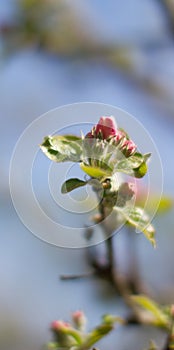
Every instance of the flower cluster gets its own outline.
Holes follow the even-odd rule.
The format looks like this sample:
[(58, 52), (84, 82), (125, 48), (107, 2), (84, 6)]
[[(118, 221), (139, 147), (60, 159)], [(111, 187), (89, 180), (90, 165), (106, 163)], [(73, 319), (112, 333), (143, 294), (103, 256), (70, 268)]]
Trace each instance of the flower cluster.
[(83, 312), (79, 310), (72, 314), (72, 324), (61, 320), (57, 320), (52, 322), (51, 325), (51, 329), (53, 333), (55, 341), (55, 342), (50, 344), (50, 349), (52, 348), (56, 348), (63, 347), (70, 348), (77, 345), (81, 343), (83, 339), (83, 331), (85, 327), (86, 323), (86, 318)]
[(99, 119), (99, 121), (85, 137), (85, 138), (92, 139), (98, 139), (102, 140), (111, 141), (114, 146), (118, 146), (119, 150), (128, 158), (129, 157), (135, 153), (137, 147), (133, 141), (129, 139), (128, 135), (122, 130), (118, 129), (115, 121), (114, 117), (110, 116), (110, 117), (106, 116), (105, 118), (104, 116)]
[(98, 342), (101, 339), (111, 331), (112, 331), (116, 323), (122, 324), (125, 322), (121, 318), (116, 316), (110, 315), (105, 315), (103, 316), (100, 324), (92, 329), (89, 333), (85, 331), (86, 325), (86, 317), (83, 311), (77, 311), (73, 312), (72, 317), (72, 322), (68, 323), (61, 320), (56, 321), (52, 322), (51, 327), (54, 337), (54, 341), (48, 344), (48, 350), (56, 350), (60, 349), (73, 350), (91, 349), (91, 346)]
[(89, 332), (85, 332), (86, 324), (86, 317), (83, 311), (77, 310), (72, 315), (72, 322), (68, 323), (61, 320), (54, 321), (51, 325), (51, 329), (54, 337), (54, 341), (48, 344), (48, 349), (50, 350), (54, 349), (55, 350), (61, 349), (63, 348), (67, 350), (78, 349), (80, 350), (85, 349), (90, 349), (92, 345), (101, 339), (107, 334), (114, 328), (115, 323), (123, 323), (123, 320), (119, 317), (108, 315), (103, 316), (101, 323)]
[(128, 183), (124, 181), (122, 174), (136, 178), (141, 178), (147, 173), (147, 162), (151, 153), (142, 154), (136, 150), (136, 146), (123, 129), (118, 129), (114, 117), (100, 117), (99, 121), (86, 136), (66, 135), (55, 135), (45, 137), (43, 142), (41, 148), (48, 158), (58, 163), (71, 161), (79, 163), (80, 167), (89, 177), (84, 179), (74, 178), (68, 179), (61, 185), (61, 192), (64, 194), (72, 191), (80, 187), (89, 185), (93, 188), (99, 200), (98, 208), (100, 216), (99, 223), (108, 218), (113, 211), (114, 223), (111, 225), (114, 232), (119, 224), (124, 221), (143, 233), (155, 247), (154, 228), (150, 223), (148, 215), (141, 208), (134, 206), (135, 194), (135, 189)]

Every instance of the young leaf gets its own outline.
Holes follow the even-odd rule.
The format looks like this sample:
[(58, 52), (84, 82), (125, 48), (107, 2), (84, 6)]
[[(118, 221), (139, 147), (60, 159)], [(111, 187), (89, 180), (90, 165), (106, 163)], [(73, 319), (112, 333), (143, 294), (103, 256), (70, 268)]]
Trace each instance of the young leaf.
[(150, 154), (145, 154), (144, 156), (139, 153), (135, 153), (135, 154), (128, 158), (121, 159), (116, 165), (114, 170), (120, 172), (122, 172), (130, 176), (131, 176), (139, 178), (143, 177), (145, 175), (147, 171), (147, 167), (146, 162), (149, 157), (150, 157)]
[(149, 312), (153, 315), (153, 324), (159, 327), (163, 327), (167, 328), (168, 326), (168, 319), (164, 312), (162, 311), (159, 305), (149, 298), (143, 295), (138, 295), (134, 296), (131, 296), (131, 299), (139, 306), (145, 310)]
[(79, 187), (85, 186), (88, 183), (77, 178), (72, 178), (64, 182), (61, 188), (61, 192), (64, 194), (70, 192), (75, 189)]
[(111, 324), (102, 324), (97, 327), (91, 332), (90, 333), (87, 337), (86, 341), (83, 343), (82, 348), (83, 349), (90, 349), (92, 345), (94, 345), (96, 343), (111, 331), (113, 330), (113, 325)]
[(41, 149), (46, 156), (53, 161), (58, 162), (63, 162), (67, 161), (80, 162), (82, 154), (82, 142), (81, 138), (79, 138), (73, 135), (66, 135), (64, 136), (56, 135), (54, 136), (49, 136), (45, 137), (43, 142), (40, 146)]
[(146, 173), (148, 168), (147, 167), (146, 163), (144, 161), (139, 167), (133, 170), (134, 172), (134, 176), (137, 178), (142, 178)]
[(105, 170), (105, 169), (98, 167), (90, 166), (83, 164), (85, 163), (80, 163), (80, 166), (83, 171), (90, 176), (94, 178), (107, 177), (111, 175), (111, 170), (109, 168)]
[(116, 210), (122, 214), (125, 218), (128, 224), (132, 225), (133, 227), (137, 228), (137, 230), (141, 231), (151, 243), (154, 247), (156, 246), (155, 235), (155, 231), (153, 227), (149, 222), (149, 218), (142, 208), (137, 207), (131, 208), (126, 207), (120, 208), (121, 207), (116, 207)]
[(87, 336), (86, 339), (79, 348), (79, 350), (84, 350), (90, 349), (92, 345), (93, 345), (109, 333), (109, 332), (113, 330), (114, 326), (115, 323), (119, 323), (123, 324), (123, 320), (119, 317), (117, 317), (110, 315), (105, 315), (103, 318), (103, 322), (98, 326), (91, 331)]
[(80, 140), (81, 142), (81, 137), (74, 135), (70, 134), (68, 135), (63, 135), (63, 138), (69, 141), (79, 141)]

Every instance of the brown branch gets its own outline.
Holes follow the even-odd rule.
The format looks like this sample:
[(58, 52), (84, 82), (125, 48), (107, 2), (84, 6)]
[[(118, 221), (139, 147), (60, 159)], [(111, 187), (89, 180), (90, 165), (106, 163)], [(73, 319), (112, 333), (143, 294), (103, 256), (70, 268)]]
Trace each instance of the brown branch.
[(173, 39), (174, 39), (174, 6), (169, 2), (171, 1), (165, 0), (156, 0), (160, 6), (162, 10), (163, 14), (164, 13), (167, 23), (169, 31), (170, 32)]

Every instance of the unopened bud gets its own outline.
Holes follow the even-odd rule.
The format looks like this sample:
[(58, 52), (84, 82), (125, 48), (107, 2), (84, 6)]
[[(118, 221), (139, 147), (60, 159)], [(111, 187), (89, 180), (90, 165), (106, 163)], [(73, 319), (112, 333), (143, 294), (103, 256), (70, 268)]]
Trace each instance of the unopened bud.
[(76, 341), (72, 335), (71, 335), (74, 330), (70, 324), (61, 320), (56, 320), (58, 321), (53, 321), (51, 325), (51, 328), (54, 334), (55, 342), (60, 344), (59, 345), (62, 347), (66, 347), (67, 349), (73, 346), (74, 345), (76, 345)]
[(137, 147), (133, 141), (131, 140), (126, 140), (123, 144), (121, 148), (121, 150), (125, 156), (126, 157), (128, 158), (129, 157), (135, 152)]
[(85, 137), (86, 138), (90, 138), (88, 139), (94, 138), (94, 136), (93, 131), (91, 131), (87, 133)]
[(79, 311), (75, 311), (72, 315), (72, 319), (76, 328), (80, 330), (84, 330), (86, 325), (86, 321), (87, 322), (85, 314), (84, 315), (83, 311), (77, 310)]
[(113, 140), (115, 145), (118, 145), (121, 141), (122, 140), (126, 139), (125, 138), (125, 135), (123, 131), (119, 130), (118, 129), (115, 135)]
[(101, 135), (103, 139), (107, 139), (111, 137), (115, 136), (117, 128), (116, 123), (114, 117), (110, 116), (111, 117), (105, 116), (107, 117), (101, 117), (97, 125), (96, 126), (95, 130), (96, 136)]
[(67, 329), (68, 328), (72, 327), (71, 326), (70, 324), (61, 320), (55, 320), (57, 321), (53, 321), (51, 324), (51, 328), (52, 330), (57, 332), (61, 332)]
[(86, 138), (96, 138), (106, 140), (116, 135), (117, 129), (116, 123), (114, 117), (110, 116), (104, 116), (100, 118), (99, 121), (93, 128), (85, 137)]

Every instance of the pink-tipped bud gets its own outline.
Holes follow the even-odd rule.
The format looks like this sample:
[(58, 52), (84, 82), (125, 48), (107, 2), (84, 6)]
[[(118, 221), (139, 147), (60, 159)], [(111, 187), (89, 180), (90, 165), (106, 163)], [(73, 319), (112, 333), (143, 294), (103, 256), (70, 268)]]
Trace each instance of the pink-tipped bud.
[(125, 140), (125, 141), (122, 146), (121, 149), (121, 150), (125, 156), (126, 157), (130, 157), (135, 152), (137, 147), (133, 141), (131, 140)]
[(90, 138), (88, 139), (94, 138), (94, 135), (92, 131), (91, 131), (87, 133), (85, 137), (86, 138)]
[(55, 320), (57, 321), (53, 321), (51, 324), (51, 328), (53, 331), (60, 332), (66, 330), (66, 329), (71, 327), (72, 326), (68, 323), (61, 320)]
[(99, 120), (99, 121), (93, 128), (90, 132), (89, 131), (85, 137), (86, 138), (99, 138), (105, 140), (106, 140), (116, 135), (117, 131), (117, 126), (114, 117), (104, 116), (102, 116)]
[(61, 320), (58, 320), (51, 323), (51, 329), (53, 332), (56, 344), (57, 343), (59, 343), (60, 347), (64, 348), (69, 349), (74, 345), (76, 345), (76, 341), (74, 335), (76, 331), (70, 324)]
[(107, 139), (111, 137), (115, 136), (117, 130), (117, 126), (114, 117), (109, 117), (105, 116), (107, 117), (102, 117), (100, 118), (98, 123), (95, 128), (95, 133), (97, 138), (98, 135), (102, 135), (102, 139)]
[(84, 137), (87, 138), (99, 138), (105, 140), (114, 136), (116, 136), (115, 135), (117, 131), (117, 126), (114, 117), (111, 116), (111, 117), (106, 116), (105, 118), (104, 116), (100, 118), (98, 123), (94, 126), (91, 132), (87, 133), (88, 134)]
[(123, 140), (125, 137), (125, 133), (120, 130), (117, 130), (117, 131), (114, 137), (114, 141), (115, 145), (118, 145), (122, 139)]
[(84, 329), (86, 325), (86, 321), (87, 322), (85, 314), (84, 315), (83, 311), (78, 310), (78, 311), (73, 312), (72, 317), (72, 319), (76, 328), (80, 330), (84, 330)]

